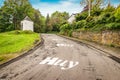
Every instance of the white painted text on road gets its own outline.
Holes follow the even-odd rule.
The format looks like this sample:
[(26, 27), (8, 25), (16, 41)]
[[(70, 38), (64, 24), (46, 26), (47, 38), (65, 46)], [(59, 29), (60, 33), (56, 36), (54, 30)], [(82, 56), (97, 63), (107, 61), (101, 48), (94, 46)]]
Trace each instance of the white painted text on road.
[(77, 62), (65, 60), (62, 60), (58, 58), (47, 57), (47, 58), (40, 62), (39, 64), (45, 64), (49, 65), (60, 66), (62, 70), (65, 70), (70, 69), (78, 65), (80, 63), (76, 61)]
[(73, 45), (71, 44), (57, 44), (57, 46), (69, 47), (73, 47)]

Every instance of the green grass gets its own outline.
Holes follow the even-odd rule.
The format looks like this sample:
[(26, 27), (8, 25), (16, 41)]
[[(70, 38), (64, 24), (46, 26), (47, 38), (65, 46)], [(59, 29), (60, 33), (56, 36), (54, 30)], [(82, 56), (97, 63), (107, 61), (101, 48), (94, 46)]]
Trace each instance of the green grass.
[(17, 56), (21, 54), (19, 53), (21, 53), (28, 50), (35, 45), (36, 41), (39, 41), (40, 39), (39, 34), (27, 31), (10, 31), (12, 32), (0, 33), (0, 64), (7, 61), (8, 60)]

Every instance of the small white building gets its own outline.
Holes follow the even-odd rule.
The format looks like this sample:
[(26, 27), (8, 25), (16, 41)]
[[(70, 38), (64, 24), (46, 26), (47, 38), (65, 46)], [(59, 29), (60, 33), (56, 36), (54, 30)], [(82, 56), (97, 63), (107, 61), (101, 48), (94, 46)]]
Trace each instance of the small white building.
[(21, 30), (29, 30), (34, 31), (34, 25), (33, 27), (34, 23), (27, 15), (21, 22)]
[(76, 14), (72, 14), (68, 20), (68, 21), (71, 25), (73, 22), (74, 20), (75, 22), (75, 18)]

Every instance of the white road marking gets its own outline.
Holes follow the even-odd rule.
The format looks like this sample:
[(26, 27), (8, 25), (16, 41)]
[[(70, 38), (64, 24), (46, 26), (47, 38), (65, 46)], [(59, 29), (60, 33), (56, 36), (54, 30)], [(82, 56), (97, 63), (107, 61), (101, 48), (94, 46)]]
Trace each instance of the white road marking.
[[(40, 62), (39, 64), (44, 64), (57, 66), (61, 67), (61, 70), (65, 70), (70, 69), (78, 65), (80, 63), (76, 61), (76, 62), (66, 60), (62, 60), (58, 58), (54, 58), (48, 57), (47, 58)], [(67, 66), (67, 67), (66, 68), (66, 66)]]
[(58, 41), (63, 40), (61, 39), (53, 39), (51, 40)]
[(51, 40), (57, 41), (59, 39), (53, 39)]
[(68, 47), (73, 47), (75, 45), (69, 44), (56, 44), (57, 46)]

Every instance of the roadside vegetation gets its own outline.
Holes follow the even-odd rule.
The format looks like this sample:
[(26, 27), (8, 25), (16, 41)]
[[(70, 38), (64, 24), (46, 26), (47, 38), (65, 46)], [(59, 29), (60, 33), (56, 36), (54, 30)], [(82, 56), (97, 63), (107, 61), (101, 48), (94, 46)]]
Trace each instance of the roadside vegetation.
[(84, 7), (82, 11), (76, 14), (76, 20), (71, 24), (69, 24), (67, 20), (68, 20), (70, 16), (69, 13), (65, 12), (61, 12), (57, 11), (50, 15), (48, 14), (46, 17), (42, 16), (40, 11), (36, 9), (33, 8), (29, 1), (30, 0), (5, 0), (4, 3), (4, 4), (0, 9), (0, 32), (2, 32), (14, 30), (20, 30), (20, 21), (24, 19), (27, 15), (28, 16), (34, 21), (34, 31), (40, 33), (55, 32), (59, 32), (62, 34), (66, 34), (70, 36), (73, 31), (87, 30), (92, 31), (98, 31), (96, 32), (107, 30), (120, 30), (120, 5), (116, 6), (116, 7), (112, 5), (111, 0), (80, 0), (80, 5)]
[(4, 2), (3, 6), (0, 6), (0, 32), (3, 32), (15, 30), (19, 30), (21, 29), (21, 25), (20, 24), (23, 19), (27, 16), (29, 16), (34, 23), (34, 31), (40, 33), (40, 32), (44, 32), (45, 31), (44, 29), (45, 21), (45, 17), (40, 14), (42, 13), (38, 10), (32, 7), (32, 6), (29, 1), (30, 0), (4, 0)]
[(4, 32), (6, 33), (0, 33), (0, 63), (2, 63), (9, 60), (10, 59), (15, 57), (19, 55), (21, 54), (19, 53), (21, 53), (28, 50), (34, 46), (39, 40), (40, 42), (40, 35), (36, 33), (29, 31), (20, 31), (16, 30), (18, 31)]
[(66, 12), (57, 12), (59, 11), (54, 12), (50, 17), (49, 14), (46, 16), (46, 18), (42, 15), (40, 11), (32, 7), (32, 6), (29, 1), (30, 0), (5, 0), (3, 6), (0, 7), (0, 32), (3, 32), (16, 30), (20, 30), (21, 28), (20, 22), (27, 16), (31, 18), (31, 19), (34, 23), (34, 31), (38, 33), (56, 32), (59, 32), (60, 30), (61, 25), (62, 25), (67, 22), (68, 17), (69, 19), (69, 14)]
[[(90, 14), (89, 11), (89, 6), (87, 5), (90, 5), (86, 2), (86, 3), (84, 2), (85, 0), (81, 0), (83, 1), (80, 3), (84, 3), (85, 8), (84, 8), (82, 12), (78, 14), (76, 14), (76, 20), (71, 24), (67, 23), (62, 25), (60, 28), (60, 34), (71, 36), (72, 32), (75, 31), (84, 31), (99, 32), (107, 30), (113, 31), (114, 29), (115, 31), (118, 30), (116, 31), (120, 30), (120, 5), (119, 5), (116, 7), (112, 6), (112, 4), (108, 3), (106, 6), (106, 7), (101, 8), (102, 3), (103, 5), (102, 1), (105, 1), (103, 0), (91, 0), (91, 5)], [(97, 1), (101, 1), (101, 2), (97, 2)], [(87, 0), (86, 1), (89, 1)]]

